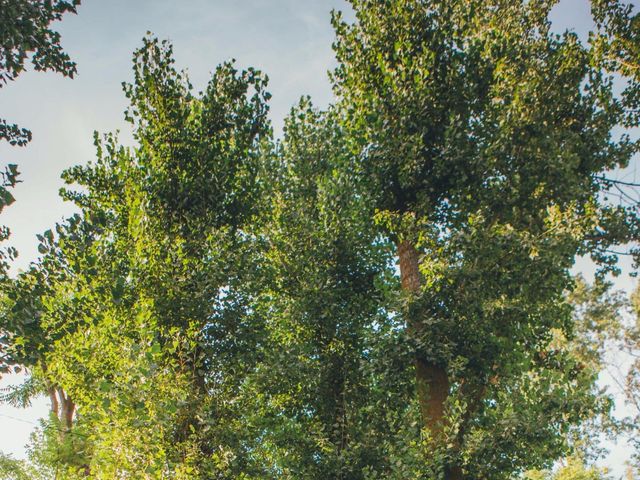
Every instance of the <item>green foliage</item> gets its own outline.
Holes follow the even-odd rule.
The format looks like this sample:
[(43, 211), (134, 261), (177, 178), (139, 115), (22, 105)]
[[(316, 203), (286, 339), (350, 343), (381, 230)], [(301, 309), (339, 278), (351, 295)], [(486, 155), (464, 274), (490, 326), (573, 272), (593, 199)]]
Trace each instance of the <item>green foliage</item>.
[(270, 247), (266, 253), (272, 279), (262, 293), (260, 308), (268, 311), (266, 327), (268, 338), (261, 364), (253, 380), (257, 391), (252, 422), (266, 426), (258, 448), (272, 472), (283, 471), (283, 476), (263, 473), (270, 478), (363, 478), (363, 469), (375, 462), (384, 463), (382, 449), (375, 437), (387, 420), (371, 407), (374, 402), (381, 402), (380, 394), (370, 382), (373, 375), (379, 381), (393, 381), (375, 371), (382, 339), (390, 333), (380, 285), (388, 271), (389, 245), (375, 237), (369, 196), (359, 181), (354, 147), (345, 136), (333, 111), (322, 113), (312, 108), (307, 98), (287, 118), (284, 137), (272, 175), (275, 180), (270, 198), (272, 213), (264, 229)]
[(607, 475), (606, 470), (599, 469), (595, 467), (588, 467), (578, 458), (572, 457), (562, 466), (554, 472), (548, 472), (535, 471), (527, 472), (524, 477), (527, 480), (606, 480), (612, 478)]
[[(639, 144), (611, 134), (620, 125), (628, 126), (633, 107), (627, 98), (615, 98), (611, 71), (627, 76), (630, 91), (637, 89), (636, 78), (609, 62), (603, 47), (630, 33), (630, 11), (611, 1), (603, 7), (609, 20), (583, 45), (574, 33), (552, 34), (548, 17), (555, 1), (513, 2), (402, 0), (384, 2), (353, 0), (356, 20), (352, 25), (333, 15), (338, 39), (334, 45), (339, 64), (333, 75), (345, 126), (362, 145), (361, 165), (379, 211), (380, 231), (400, 246), (409, 243), (419, 256), (423, 287), (403, 313), (414, 343), (416, 360), (447, 377), (450, 388), (436, 386), (436, 377), (417, 377), (417, 381), (444, 389), (449, 419), (422, 418), (427, 426), (436, 421), (451, 426), (446, 438), (436, 440), (445, 457), (426, 456), (426, 461), (458, 473), (445, 473), (446, 478), (461, 478), (462, 471), (475, 477), (499, 478), (563, 453), (567, 425), (586, 418), (595, 392), (574, 387), (592, 384), (595, 374), (576, 371), (573, 360), (560, 351), (551, 361), (545, 354), (555, 331), (570, 333), (572, 324), (562, 292), (570, 286), (569, 270), (577, 255), (589, 253), (602, 267), (601, 274), (615, 270), (616, 256), (609, 251), (612, 244), (637, 239), (638, 217), (635, 207), (612, 206), (601, 199), (611, 186), (601, 172), (626, 166)], [(556, 406), (566, 405), (577, 402), (561, 415)]]
[[(25, 63), (29, 58), (36, 71), (55, 71), (71, 78), (76, 72), (76, 65), (63, 50), (60, 44), (60, 34), (49, 28), (51, 23), (61, 19), (66, 12), (75, 13), (80, 0), (35, 1), (31, 0), (0, 0), (0, 88), (17, 78), (25, 69)], [(0, 212), (15, 201), (9, 189), (15, 186), (19, 173), (16, 165), (9, 163), (0, 172)], [(32, 138), (31, 131), (9, 123), (0, 117), (0, 141), (6, 141), (13, 146), (25, 146)], [(12, 249), (0, 249), (0, 277), (4, 276), (9, 263), (18, 253)], [(8, 238), (10, 230), (0, 225), (0, 243)]]
[(36, 480), (41, 477), (34, 475), (34, 473), (24, 461), (14, 459), (11, 456), (0, 453), (0, 479), (5, 480)]
[[(608, 340), (617, 337), (623, 302), (600, 277), (592, 287), (568, 274), (577, 255), (592, 254), (606, 272), (616, 270), (611, 246), (637, 239), (637, 211), (607, 204), (602, 197), (615, 185), (604, 176), (607, 170), (625, 165), (638, 146), (626, 138), (614, 139), (612, 129), (633, 122), (631, 94), (614, 97), (610, 71), (627, 76), (629, 93), (637, 80), (618, 60), (629, 61), (630, 13), (614, 2), (594, 3), (599, 30), (585, 46), (572, 33), (550, 34), (548, 17), (553, 1), (506, 2), (405, 0), (377, 1), (353, 0), (357, 21), (350, 26), (335, 14), (337, 67), (333, 77), (339, 102), (322, 113), (304, 98), (287, 118), (283, 140), (274, 143), (268, 117), (267, 78), (257, 70), (238, 71), (232, 62), (218, 66), (204, 92), (195, 94), (186, 74), (175, 69), (171, 45), (148, 36), (134, 55), (133, 83), (124, 85), (136, 147), (124, 148), (115, 135), (95, 136), (96, 161), (65, 171), (63, 197), (76, 203), (82, 212), (40, 235), (40, 259), (3, 287), (1, 300), (0, 369), (28, 368), (31, 382), (4, 399), (22, 404), (41, 391), (50, 395), (53, 413), (34, 438), (32, 462), (70, 478), (215, 479), (508, 479), (532, 468), (544, 468), (582, 446), (579, 438), (607, 418), (612, 401), (595, 386)], [(444, 372), (441, 432), (426, 417), (418, 370), (424, 366)], [(401, 243), (415, 250), (419, 289), (404, 289), (393, 265)], [(600, 478), (572, 462), (557, 478)]]
[[(0, 89), (8, 82), (16, 79), (25, 70), (25, 63), (29, 58), (36, 71), (53, 71), (72, 77), (76, 72), (76, 65), (63, 50), (60, 44), (60, 34), (50, 29), (50, 24), (62, 18), (63, 14), (70, 12), (75, 13), (80, 0), (64, 1), (1, 0), (0, 5), (0, 47), (2, 51), (0, 58)], [(0, 119), (0, 140), (5, 140), (12, 145), (25, 146), (31, 139), (31, 132), (14, 124), (8, 124), (5, 119)], [(4, 187), (15, 185), (17, 174), (16, 165), (8, 165), (1, 178), (0, 187), (0, 210), (13, 200)]]
[(59, 1), (3, 0), (0, 4), (0, 23), (3, 27), (0, 31), (0, 40), (3, 50), (0, 66), (0, 83), (4, 84), (15, 79), (25, 68), (25, 61), (31, 56), (30, 60), (36, 70), (43, 71), (50, 70), (72, 76), (76, 73), (76, 66), (62, 48), (60, 44), (60, 34), (49, 27), (52, 22), (60, 20), (65, 13), (76, 13), (76, 7), (80, 4), (80, 0)]
[[(134, 57), (135, 82), (124, 89), (132, 104), (129, 114), (139, 145), (135, 150), (120, 148), (115, 137), (95, 138), (99, 156), (95, 164), (70, 170), (65, 178), (84, 187), (82, 192), (67, 191), (63, 195), (77, 202), (84, 213), (40, 237), (42, 260), (15, 282), (16, 294), (8, 316), (17, 364), (30, 362), (50, 386), (60, 386), (79, 408), (74, 425), (65, 442), (86, 425), (91, 457), (79, 466), (98, 478), (135, 474), (145, 478), (209, 476), (211, 469), (220, 470), (213, 445), (237, 442), (223, 421), (235, 413), (231, 400), (243, 381), (240, 373), (256, 361), (250, 350), (260, 338), (248, 309), (256, 237), (247, 228), (260, 205), (262, 148), (269, 147), (270, 128), (266, 118), (266, 80), (255, 70), (239, 72), (230, 64), (219, 66), (203, 96), (195, 97), (185, 76), (174, 69), (170, 46), (148, 39)], [(231, 342), (245, 342), (236, 361)], [(28, 277), (47, 271), (46, 278), (30, 282)], [(250, 334), (239, 337), (240, 322), (244, 322)], [(67, 468), (76, 468), (79, 462), (63, 461)], [(37, 302), (37, 316), (26, 304)], [(28, 293), (29, 285), (40, 290)]]
[(640, 474), (640, 442), (639, 438), (640, 428), (640, 285), (637, 285), (635, 290), (631, 298), (632, 316), (632, 321), (627, 327), (624, 332), (623, 343), (625, 349), (632, 359), (624, 384), (624, 389), (628, 404), (631, 408), (632, 414), (628, 424), (630, 435), (631, 444), (635, 449), (634, 461), (633, 466), (638, 474)]

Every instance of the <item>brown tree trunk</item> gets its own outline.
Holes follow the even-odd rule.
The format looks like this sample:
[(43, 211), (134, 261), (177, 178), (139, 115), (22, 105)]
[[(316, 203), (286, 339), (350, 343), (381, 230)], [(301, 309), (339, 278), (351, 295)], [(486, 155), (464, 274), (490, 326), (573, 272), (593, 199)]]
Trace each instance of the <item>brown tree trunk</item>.
[(65, 392), (62, 388), (58, 388), (59, 403), (60, 407), (59, 415), (59, 419), (64, 428), (67, 432), (71, 430), (73, 423), (73, 418), (75, 411), (75, 404)]
[[(73, 420), (76, 409), (76, 405), (71, 399), (69, 395), (65, 393), (64, 389), (53, 384), (45, 380), (47, 390), (51, 404), (49, 409), (57, 418), (61, 427), (59, 433), (60, 440), (64, 441), (67, 435), (72, 434)], [(85, 477), (89, 477), (91, 473), (90, 465), (84, 464), (79, 471)], [(43, 369), (46, 373), (46, 368), (43, 364)]]
[(76, 405), (75, 404), (62, 388), (56, 386), (49, 383), (47, 389), (51, 404), (50, 406), (50, 410), (56, 417), (59, 421), (63, 429), (63, 433), (71, 430), (73, 423), (73, 419), (75, 412)]
[(48, 388), (48, 392), (51, 404), (50, 409), (51, 412), (56, 415), (57, 418), (59, 418), (59, 405), (58, 400), (56, 395), (56, 391), (55, 387), (49, 386)]
[[(429, 431), (436, 444), (444, 442), (443, 429), (445, 422), (445, 406), (449, 391), (450, 385), (447, 373), (444, 367), (426, 359), (419, 349), (415, 353), (414, 361), (416, 380), (416, 387), (419, 404), (424, 425)], [(397, 245), (400, 268), (402, 290), (412, 296), (419, 294), (422, 284), (422, 280), (419, 268), (419, 253), (411, 242), (404, 240)], [(409, 333), (419, 341), (423, 340), (423, 326), (419, 318), (412, 318), (409, 314), (406, 320)], [(459, 480), (463, 478), (461, 469), (456, 466), (448, 466), (445, 470), (445, 480)]]
[(445, 470), (445, 476), (446, 480), (463, 480), (464, 476), (461, 467), (460, 467), (456, 465), (452, 466), (448, 466)]

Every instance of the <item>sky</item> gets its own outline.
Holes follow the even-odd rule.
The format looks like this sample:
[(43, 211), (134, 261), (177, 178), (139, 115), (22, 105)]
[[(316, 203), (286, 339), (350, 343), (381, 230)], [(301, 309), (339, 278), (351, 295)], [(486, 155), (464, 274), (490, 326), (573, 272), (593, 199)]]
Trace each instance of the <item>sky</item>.
[[(19, 164), (22, 182), (12, 191), (17, 202), (3, 211), (1, 222), (12, 229), (10, 243), (21, 253), (12, 270), (24, 269), (37, 255), (35, 236), (75, 210), (59, 198), (58, 191), (63, 185), (60, 174), (65, 168), (94, 159), (93, 132), (111, 132), (119, 130), (122, 143), (132, 144), (129, 125), (125, 123), (123, 113), (127, 106), (121, 84), (132, 79), (131, 53), (142, 44), (141, 39), (148, 31), (173, 43), (177, 66), (187, 70), (196, 91), (203, 89), (213, 69), (223, 61), (235, 58), (240, 69), (252, 66), (265, 72), (270, 77), (271, 117), (277, 136), (281, 131), (284, 117), (302, 95), (310, 95), (316, 107), (324, 107), (331, 101), (332, 93), (327, 73), (334, 65), (332, 49), (333, 33), (330, 23), (330, 9), (343, 10), (350, 19), (348, 3), (340, 0), (110, 0), (84, 0), (76, 16), (68, 15), (56, 27), (61, 33), (63, 46), (78, 66), (78, 75), (72, 80), (56, 74), (28, 71), (0, 91), (0, 111), (2, 118), (33, 130), (33, 140), (26, 148), (15, 148), (0, 142), (0, 159)], [(38, 399), (29, 410), (19, 410), (0, 405), (0, 450), (21, 458), (25, 456), (25, 445), (37, 419), (45, 415), (48, 407), (46, 399)], [(587, 0), (563, 0), (553, 13), (552, 20), (556, 30), (572, 29), (584, 38), (591, 24)], [(624, 446), (612, 446), (612, 456), (606, 461), (621, 475), (623, 460), (628, 453)], [(634, 283), (625, 275), (616, 285), (629, 291)], [(631, 168), (620, 174), (631, 181), (635, 180), (637, 161)], [(581, 261), (576, 269), (589, 276), (591, 269), (587, 262)], [(0, 388), (21, 379), (15, 376), (0, 380)]]

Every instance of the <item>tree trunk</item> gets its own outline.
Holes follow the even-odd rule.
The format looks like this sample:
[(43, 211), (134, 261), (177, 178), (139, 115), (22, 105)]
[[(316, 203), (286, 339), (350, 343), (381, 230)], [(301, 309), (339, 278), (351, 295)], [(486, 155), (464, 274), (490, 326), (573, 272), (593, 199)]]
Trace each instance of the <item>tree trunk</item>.
[(56, 391), (55, 387), (51, 386), (48, 386), (48, 392), (51, 404), (50, 407), (50, 411), (54, 414), (55, 414), (58, 419), (59, 417), (59, 405), (58, 400), (56, 395)]
[[(428, 429), (434, 442), (441, 445), (445, 440), (443, 436), (443, 429), (445, 422), (445, 405), (449, 392), (450, 385), (445, 367), (434, 363), (425, 358), (418, 347), (415, 353), (414, 363), (415, 369), (417, 395), (424, 426)], [(397, 248), (399, 259), (402, 290), (412, 296), (419, 295), (421, 288), (422, 280), (419, 268), (419, 253), (411, 242), (405, 240), (399, 243)], [(414, 318), (409, 314), (406, 320), (409, 333), (421, 342), (424, 328), (420, 318)], [(459, 480), (463, 478), (461, 469), (456, 466), (446, 466), (445, 471), (445, 480)]]
[(64, 430), (61, 432), (64, 437), (64, 433), (71, 430), (73, 423), (73, 419), (75, 412), (76, 405), (60, 386), (58, 387), (47, 382), (47, 389), (49, 397), (51, 403), (50, 410), (56, 417)]
[(61, 423), (67, 432), (71, 431), (73, 423), (73, 418), (75, 411), (75, 404), (65, 392), (62, 388), (58, 388), (59, 401), (60, 407), (59, 419)]

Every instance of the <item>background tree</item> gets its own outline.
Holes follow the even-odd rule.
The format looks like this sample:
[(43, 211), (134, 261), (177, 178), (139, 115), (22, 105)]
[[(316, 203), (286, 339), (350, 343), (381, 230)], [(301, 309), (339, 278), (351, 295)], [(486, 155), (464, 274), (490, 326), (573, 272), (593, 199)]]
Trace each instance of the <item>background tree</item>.
[(625, 384), (625, 395), (633, 413), (629, 423), (631, 433), (630, 438), (635, 450), (635, 454), (633, 466), (637, 475), (640, 475), (640, 442), (638, 439), (638, 430), (640, 427), (640, 286), (638, 286), (635, 291), (631, 299), (632, 313), (632, 322), (625, 331), (623, 340), (626, 352), (631, 356), (631, 364), (628, 370)]
[(528, 480), (604, 480), (612, 478), (607, 475), (606, 470), (586, 466), (580, 458), (575, 457), (571, 457), (568, 461), (554, 472), (527, 472), (524, 478)]
[(0, 479), (5, 480), (39, 480), (46, 477), (41, 475), (24, 461), (18, 460), (4, 454), (0, 453)]
[[(41, 258), (14, 279), (7, 280), (3, 289), (2, 322), (0, 368), (5, 371), (25, 369), (26, 375), (23, 385), (7, 388), (0, 398), (4, 402), (20, 407), (28, 406), (34, 397), (44, 394), (50, 399), (50, 417), (43, 421), (38, 435), (34, 437), (33, 457), (39, 467), (53, 467), (69, 470), (69, 475), (86, 471), (89, 446), (82, 422), (78, 422), (77, 404), (52, 368), (54, 364), (52, 357), (58, 344), (77, 331), (87, 318), (102, 315), (105, 308), (96, 308), (94, 301), (100, 292), (88, 280), (97, 275), (95, 242), (100, 230), (96, 225), (83, 220), (81, 216), (76, 215), (39, 236)], [(78, 363), (78, 359), (69, 359), (70, 362)]]
[[(30, 0), (0, 0), (0, 88), (4, 87), (8, 82), (16, 79), (25, 69), (25, 63), (29, 60), (36, 71), (55, 71), (71, 78), (76, 72), (76, 65), (63, 50), (60, 44), (60, 34), (49, 27), (51, 23), (61, 19), (66, 12), (74, 13), (81, 0), (58, 0), (54, 1)], [(18, 173), (17, 165), (8, 162), (0, 173), (0, 212), (15, 200), (8, 189), (16, 185)], [(0, 139), (17, 146), (25, 146), (31, 139), (32, 135), (30, 131), (15, 124), (9, 124), (6, 119), (0, 118)], [(14, 249), (4, 250), (0, 251), (0, 273), (4, 274), (10, 260), (17, 254)], [(0, 227), (0, 242), (8, 238), (9, 230), (5, 227)]]

